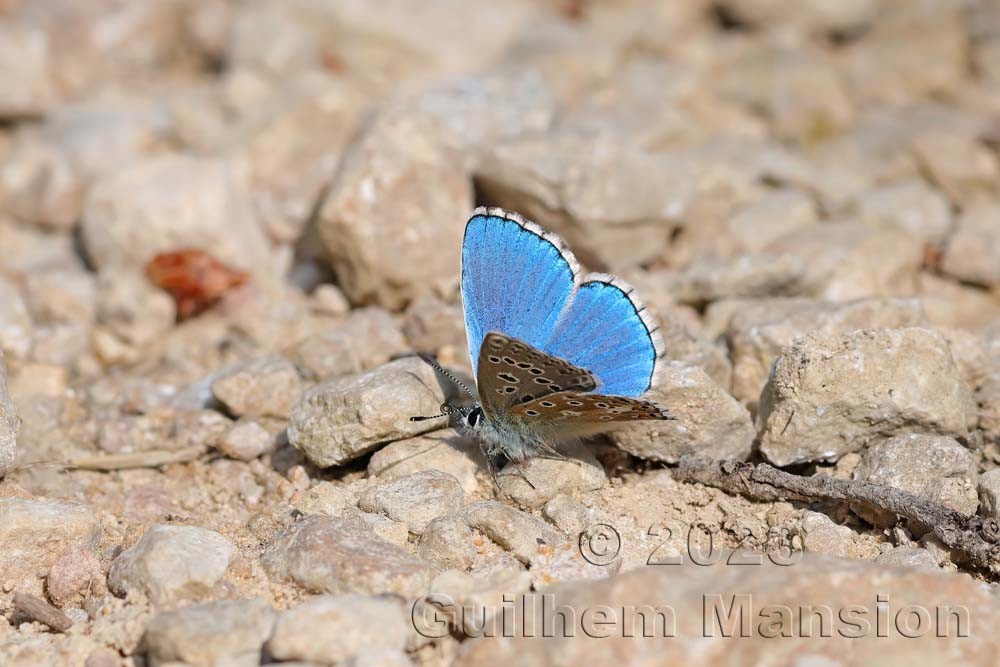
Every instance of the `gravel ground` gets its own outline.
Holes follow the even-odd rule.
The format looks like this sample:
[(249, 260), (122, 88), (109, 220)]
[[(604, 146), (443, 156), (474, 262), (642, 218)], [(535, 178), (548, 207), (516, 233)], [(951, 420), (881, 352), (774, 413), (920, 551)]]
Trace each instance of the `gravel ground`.
[[(758, 502), (673, 478), (673, 466), (685, 455), (768, 463), (802, 475), (823, 474), (900, 488), (966, 515), (1000, 518), (1000, 4), (989, 0), (546, 0), (379, 2), (320, 0), (0, 0), (0, 663), (6, 665), (249, 666), (272, 662), (361, 666), (534, 664), (864, 665), (994, 665), (1000, 648), (995, 577), (944, 545), (927, 526), (851, 503)], [(635, 285), (662, 325), (668, 360), (655, 396), (679, 418), (572, 445), (569, 460), (534, 459), (502, 471), (495, 489), (477, 444), (440, 421), (409, 422), (412, 415), (433, 414), (450, 391), (413, 352), (428, 352), (463, 376), (470, 371), (457, 277), (464, 221), (477, 204), (502, 205), (562, 235), (588, 269), (615, 272)], [(516, 600), (568, 609), (574, 636), (497, 638), (470, 620), (424, 614), (443, 598), (497, 621)], [(674, 638), (634, 638), (584, 611), (670, 605)], [(706, 637), (705, 609), (726, 616), (732, 599), (719, 593), (753, 596), (748, 638)], [(833, 636), (808, 638), (801, 625), (825, 604)], [(869, 609), (863, 626), (844, 609)]]

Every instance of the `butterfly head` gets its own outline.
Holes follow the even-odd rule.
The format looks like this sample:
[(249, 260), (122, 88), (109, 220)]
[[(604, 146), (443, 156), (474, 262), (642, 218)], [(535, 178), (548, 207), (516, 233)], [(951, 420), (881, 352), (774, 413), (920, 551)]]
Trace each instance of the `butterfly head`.
[(445, 403), (440, 406), (440, 411), (438, 414), (429, 416), (418, 416), (410, 417), (410, 421), (423, 421), (447, 416), (458, 415), (461, 426), (470, 433), (478, 433), (484, 425), (485, 420), (483, 411), (481, 405), (467, 406), (460, 407)]
[(482, 408), (477, 404), (462, 415), (462, 424), (469, 430), (474, 432), (479, 430), (483, 422), (483, 413)]
[[(438, 414), (430, 416), (418, 416), (410, 417), (410, 421), (423, 421), (447, 416), (458, 415), (462, 426), (474, 432), (478, 430), (483, 423), (483, 410), (478, 403), (472, 406), (458, 406), (447, 403), (443, 403)], [(420, 358), (430, 365), (440, 374), (448, 379), (475, 400), (475, 395), (468, 386), (449, 371), (440, 366), (434, 358), (428, 355), (420, 354)]]

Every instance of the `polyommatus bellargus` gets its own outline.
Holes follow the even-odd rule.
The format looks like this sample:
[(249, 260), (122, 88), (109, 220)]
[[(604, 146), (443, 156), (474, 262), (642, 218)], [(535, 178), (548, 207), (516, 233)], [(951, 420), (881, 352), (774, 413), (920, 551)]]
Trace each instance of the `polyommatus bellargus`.
[[(633, 288), (614, 276), (594, 273), (581, 278), (578, 262), (560, 238), (511, 212), (478, 207), (466, 225), (462, 250), (461, 288), (469, 348), (478, 391), (478, 405), (459, 409), (443, 405), (443, 415), (458, 411), (465, 426), (481, 439), (489, 459), (499, 454), (515, 462), (546, 452), (555, 453), (554, 446), (563, 441), (602, 432), (635, 421), (673, 419), (664, 407), (639, 397), (652, 387), (662, 355), (662, 341), (645, 308), (633, 295)], [(435, 364), (438, 369), (471, 393), (466, 386)]]

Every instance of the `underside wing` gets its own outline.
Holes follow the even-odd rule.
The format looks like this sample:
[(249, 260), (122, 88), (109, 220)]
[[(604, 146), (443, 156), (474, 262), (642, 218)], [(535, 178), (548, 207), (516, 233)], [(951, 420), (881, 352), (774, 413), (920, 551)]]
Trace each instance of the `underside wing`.
[(481, 403), (488, 417), (504, 412), (511, 407), (562, 391), (571, 390), (585, 392), (595, 389), (597, 385), (596, 378), (588, 371), (546, 354), (519, 340), (494, 332), (488, 332), (485, 337), (479, 355), (477, 382)]
[(548, 424), (564, 424), (569, 422), (573, 424), (610, 425), (616, 423), (674, 419), (666, 408), (654, 402), (642, 399), (596, 394), (570, 390), (555, 393), (513, 406), (510, 410), (510, 418), (528, 424), (537, 424), (541, 428)]
[(567, 390), (546, 395), (511, 407), (495, 421), (485, 420), (481, 434), (490, 453), (501, 454), (510, 460), (517, 461), (544, 454), (557, 455), (559, 443), (603, 433), (623, 425), (674, 419), (663, 406), (647, 400)]

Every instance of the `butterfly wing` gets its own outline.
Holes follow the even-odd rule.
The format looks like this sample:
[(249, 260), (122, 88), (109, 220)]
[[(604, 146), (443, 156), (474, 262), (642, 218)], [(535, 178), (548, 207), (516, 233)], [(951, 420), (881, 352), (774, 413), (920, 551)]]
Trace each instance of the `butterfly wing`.
[(567, 390), (547, 395), (510, 407), (509, 418), (519, 424), (522, 431), (535, 432), (541, 441), (555, 442), (567, 438), (603, 432), (624, 424), (650, 420), (669, 420), (674, 419), (666, 408), (654, 402), (642, 399), (589, 393), (579, 391)]
[(543, 349), (576, 289), (579, 269), (576, 260), (559, 237), (516, 215), (501, 210), (482, 208), (476, 209), (466, 226), (462, 249), (461, 287), (469, 347), (474, 372), (478, 373), (478, 365), (483, 340), (489, 332), (498, 331), (538, 349)]
[(511, 407), (555, 393), (568, 390), (591, 391), (597, 386), (596, 378), (588, 371), (546, 354), (524, 342), (496, 332), (488, 332), (480, 349), (478, 362), (477, 381), (482, 407), (488, 418), (505, 413)]
[(574, 295), (561, 316), (549, 339), (541, 348), (548, 353), (591, 371), (598, 378), (601, 393), (629, 397), (638, 397), (653, 386), (657, 367), (663, 354), (662, 340), (645, 306), (635, 297), (633, 288), (616, 277), (605, 274), (590, 274)]
[(663, 352), (661, 339), (645, 307), (636, 298), (631, 287), (617, 278), (604, 274), (592, 274), (579, 286), (579, 266), (561, 238), (512, 213), (480, 207), (467, 222), (462, 251), (462, 293), (468, 340), (473, 367), (477, 374), (481, 348), (487, 332), (499, 331), (549, 355), (563, 359), (578, 367), (589, 369), (599, 380), (602, 393), (636, 397), (653, 386), (656, 368)]

